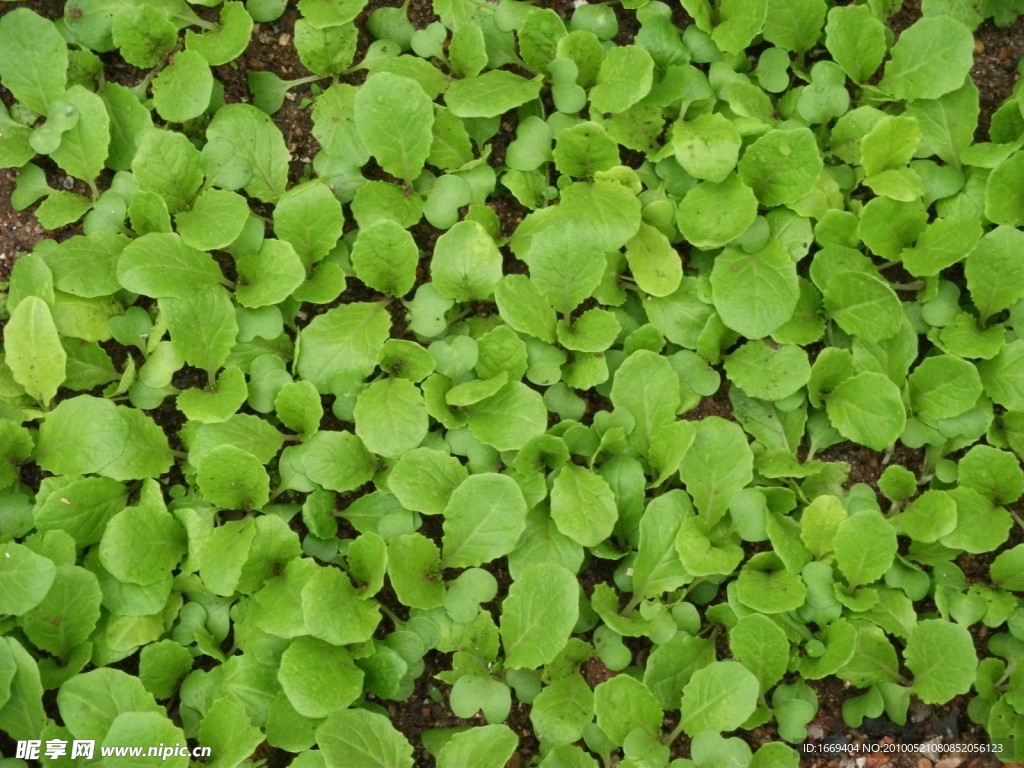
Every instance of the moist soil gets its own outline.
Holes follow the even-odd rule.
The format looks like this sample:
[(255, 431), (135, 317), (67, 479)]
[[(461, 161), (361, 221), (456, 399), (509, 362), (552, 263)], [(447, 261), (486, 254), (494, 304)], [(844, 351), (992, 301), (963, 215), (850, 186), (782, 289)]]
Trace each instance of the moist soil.
[[(985, 743), (984, 732), (968, 720), (964, 695), (940, 707), (912, 704), (907, 724), (901, 727), (884, 718), (865, 720), (860, 728), (850, 729), (842, 719), (842, 703), (858, 693), (834, 678), (809, 682), (819, 700), (819, 713), (808, 726), (809, 736), (802, 765), (815, 768), (990, 768), (1001, 764), (995, 759), (956, 754), (933, 758), (919, 753), (853, 757), (828, 749), (829, 744), (919, 744), (937, 739), (962, 743)], [(976, 140), (987, 141), (991, 115), (1012, 93), (1024, 53), (1024, 18), (1003, 29), (986, 20), (975, 33), (975, 62), (971, 75), (979, 90), (981, 110)], [(307, 75), (291, 44), (296, 11), (293, 4), (277, 22), (256, 24), (250, 45), (237, 61), (214, 69), (225, 90), (225, 103), (252, 101), (245, 81), (250, 71), (272, 71), (286, 80)], [(434, 677), (449, 668), (443, 655), (432, 651), (412, 695), (403, 702), (382, 702), (395, 726), (413, 743), (416, 768), (426, 768), (434, 763), (422, 745), (421, 734), (428, 729), (481, 725), (482, 719), (457, 719), (446, 706), (449, 686)], [(15, 173), (0, 169), (0, 283), (6, 281), (19, 254), (31, 251), (44, 237), (60, 241), (81, 233), (79, 223), (46, 232), (34, 218), (35, 205), (16, 212), (9, 203), (15, 184)], [(307, 86), (290, 91), (281, 109), (273, 116), (292, 155), (290, 174), (292, 183), (308, 177), (319, 146), (312, 134)], [(924, 464), (921, 453), (899, 446), (890, 457), (863, 447), (842, 444), (826, 450), (818, 459), (844, 462), (850, 467), (846, 486), (862, 482), (877, 490), (877, 479), (889, 461), (915, 470)], [(520, 744), (505, 768), (521, 768), (535, 759), (539, 749), (529, 718), (529, 706), (516, 701), (505, 723), (519, 736)], [(686, 415), (690, 420), (713, 416), (733, 419), (726, 381), (720, 390)], [(501, 221), (503, 234), (509, 235), (525, 215), (525, 209), (511, 197), (496, 197), (489, 202)], [(616, 562), (594, 558), (580, 573), (580, 583), (589, 595), (597, 583), (611, 583)], [(108, 78), (133, 86), (143, 75), (113, 54), (103, 54)], [(68, 177), (45, 158), (36, 158), (52, 187), (88, 194), (84, 184)], [(896, 36), (920, 17), (920, 0), (907, 0), (888, 23)], [(970, 582), (987, 582), (989, 559), (964, 554), (957, 562)], [(290, 763), (293, 755), (263, 743), (252, 757), (270, 768), (282, 768)], [(409, 18), (420, 29), (437, 19), (429, 0), (409, 0)], [(176, 443), (181, 415), (170, 405), (150, 413)], [(499, 163), (514, 134), (514, 118), (508, 116), (492, 142), (492, 157)], [(64, 0), (32, 0), (19, 4), (53, 20), (62, 16)], [(595, 658), (581, 670), (592, 687), (617, 674)], [(372, 0), (358, 20), (361, 52), (371, 41), (364, 22), (375, 8), (402, 5), (397, 1)], [(423, 222), (411, 231), (421, 250), (429, 253), (440, 231)], [(621, 28), (615, 42), (627, 45), (637, 30), (635, 20), (616, 5)], [(772, 724), (741, 735), (755, 748), (778, 739)], [(370, 300), (377, 297), (354, 279), (339, 301)], [(650, 648), (647, 640), (626, 638), (636, 663), (643, 663)], [(568, 19), (574, 7), (574, 0), (551, 0), (543, 4)], [(491, 568), (499, 583), (499, 595), (505, 593), (511, 579), (503, 563)], [(379, 598), (398, 616), (406, 614), (394, 595), (384, 591)], [(673, 746), (673, 757), (688, 757), (690, 744), (682, 735)], [(973, 629), (978, 650), (984, 652), (985, 628), (977, 624)], [(507, 255), (506, 271), (523, 272), (524, 266)], [(1022, 542), (1024, 535), (1016, 525), (1006, 548)], [(310, 305), (303, 308), (308, 317), (324, 312), (327, 307)], [(608, 404), (596, 396), (587, 410), (607, 409)], [(115, 360), (125, 358), (131, 350), (108, 348)], [(1018, 517), (1024, 517), (1024, 499), (1011, 506)], [(678, 6), (674, 11), (680, 25), (688, 19)], [(382, 172), (364, 169), (369, 177), (387, 178)], [(0, 99), (10, 105), (10, 94), (0, 88)], [(130, 672), (135, 657), (118, 664)], [(31, 486), (38, 487), (39, 477), (24, 477)], [(349, 81), (358, 85), (363, 76), (356, 73)], [(666, 730), (675, 726), (671, 714), (666, 720)], [(3, 2), (0, 15), (15, 6)], [(195, 6), (197, 13), (208, 14), (211, 10)], [(633, 165), (638, 158), (626, 157), (623, 161)]]

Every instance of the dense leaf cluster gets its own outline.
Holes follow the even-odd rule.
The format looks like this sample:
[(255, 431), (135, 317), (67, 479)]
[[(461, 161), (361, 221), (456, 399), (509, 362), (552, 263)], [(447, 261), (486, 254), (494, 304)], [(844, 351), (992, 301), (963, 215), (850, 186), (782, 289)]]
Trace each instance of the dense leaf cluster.
[[(912, 696), (934, 705), (971, 691), (970, 714), (1014, 761), (1024, 759), (1024, 546), (1012, 507), (1024, 492), (1024, 86), (992, 115), (986, 141), (976, 141), (980, 94), (970, 79), (974, 29), (986, 18), (1011, 23), (1020, 2), (922, 0), (923, 16), (896, 39), (885, 23), (899, 0), (680, 0), (581, 5), (569, 18), (524, 1), (433, 0), (437, 21), (416, 29), (402, 7), (367, 11), (367, 0), (299, 0), (292, 44), (310, 76), (287, 81), (268, 71), (249, 74), (252, 103), (228, 103), (213, 70), (241, 56), (257, 23), (278, 19), (284, 0), (70, 0), (57, 23), (12, 3), (0, 19), (0, 166), (18, 170), (13, 203), (51, 230), (80, 221), (79, 233), (20, 255), (5, 294), (0, 396), (0, 730), (17, 739), (95, 739), (105, 744), (196, 741), (213, 749), (212, 767), (249, 765), (261, 743), (293, 754), (295, 768), (411, 768), (413, 748), (386, 714), (420, 685), (428, 652), (443, 660), (451, 712), (478, 725), (422, 735), (438, 766), (503, 767), (519, 741), (506, 722), (514, 702), (527, 704), (544, 768), (794, 766), (819, 702), (810, 681), (836, 676), (857, 691), (842, 706), (848, 724), (884, 714), (903, 724)], [(302, 88), (319, 152), (300, 178), (274, 116), (291, 89)], [(873, 487), (849, 481), (850, 464), (825, 458), (832, 446), (891, 452), (899, 445), (922, 452), (920, 467), (887, 466)], [(769, 722), (780, 739), (755, 751), (735, 734)], [(118, 56), (141, 72), (136, 83), (116, 82), (104, 67)], [(87, 185), (90, 195), (50, 186), (54, 169)], [(963, 556), (987, 556), (988, 574), (967, 580)], [(595, 657), (614, 675), (596, 682), (585, 670)], [(981, 624), (988, 641), (980, 660), (970, 632)], [(705, 415), (710, 396), (733, 417)], [(615, 579), (592, 584), (603, 560)], [(688, 758), (670, 751), (685, 733)], [(58, 718), (42, 702), (54, 690)]]

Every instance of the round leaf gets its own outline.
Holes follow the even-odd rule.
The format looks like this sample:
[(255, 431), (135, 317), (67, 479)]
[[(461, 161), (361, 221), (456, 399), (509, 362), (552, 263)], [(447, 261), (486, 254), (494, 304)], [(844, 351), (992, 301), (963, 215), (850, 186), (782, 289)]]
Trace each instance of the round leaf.
[(704, 249), (722, 246), (739, 237), (753, 223), (757, 213), (757, 199), (753, 191), (736, 175), (730, 175), (720, 182), (704, 181), (689, 191), (679, 204), (677, 215), (677, 224), (684, 237), (696, 247)]
[(842, 382), (826, 397), (826, 409), (829, 419), (840, 434), (848, 439), (877, 450), (883, 450), (894, 444), (906, 425), (906, 412), (899, 388), (884, 374), (869, 371), (865, 371)]
[(799, 300), (800, 290), (795, 264), (782, 245), (772, 242), (760, 251), (749, 253), (737, 248), (726, 249), (715, 259), (711, 274), (712, 300), (724, 324), (729, 328), (751, 339), (759, 339), (771, 334), (791, 318)]
[(416, 385), (407, 379), (395, 377), (372, 383), (361, 392), (356, 401), (354, 413), (356, 433), (371, 452), (388, 457), (397, 457), (417, 447), (426, 436), (428, 428), (428, 418), (423, 396)]
[(737, 661), (716, 661), (694, 672), (688, 684), (684, 687), (681, 702), (681, 721), (686, 732), (692, 736), (702, 731), (730, 731), (740, 727), (755, 710), (759, 691), (759, 683), (754, 675)]
[(362, 692), (363, 673), (346, 649), (334, 646), (314, 637), (302, 636), (294, 639), (281, 655), (278, 679), (289, 701), (298, 713), (311, 718), (322, 718), (345, 709), (358, 699)]

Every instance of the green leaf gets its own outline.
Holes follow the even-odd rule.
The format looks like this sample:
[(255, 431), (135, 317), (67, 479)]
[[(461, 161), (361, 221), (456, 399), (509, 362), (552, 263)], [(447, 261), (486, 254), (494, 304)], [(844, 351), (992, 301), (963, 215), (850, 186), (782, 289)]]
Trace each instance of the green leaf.
[(64, 724), (73, 737), (80, 739), (107, 733), (118, 716), (127, 713), (152, 713), (165, 717), (164, 710), (157, 704), (138, 678), (120, 670), (107, 667), (102, 667), (72, 677), (60, 686), (57, 696), (57, 704)]
[(186, 553), (186, 541), (185, 532), (180, 523), (166, 509), (145, 505), (123, 509), (108, 522), (98, 549), (100, 561), (108, 572), (122, 582), (143, 585), (151, 584), (169, 575)]
[(67, 658), (72, 649), (85, 642), (93, 632), (100, 617), (100, 608), (102, 596), (98, 579), (93, 573), (77, 566), (63, 565), (58, 568), (55, 580), (42, 601), (22, 616), (21, 623), (26, 634), (35, 646), (63, 659)]
[(719, 113), (705, 113), (687, 121), (679, 121), (674, 124), (672, 132), (672, 145), (675, 158), (682, 168), (693, 177), (717, 183), (723, 182), (736, 166), (742, 142), (741, 135), (733, 122)]
[(350, 255), (358, 278), (371, 288), (393, 296), (403, 296), (411, 290), (415, 282), (419, 251), (412, 237), (404, 227), (391, 219), (381, 219), (361, 228)]
[(903, 311), (901, 303), (892, 288), (883, 280), (870, 274), (847, 269), (831, 276), (823, 290), (825, 308), (831, 317), (845, 332), (872, 342), (882, 341), (895, 335), (903, 324)]
[(947, 162), (959, 167), (961, 154), (972, 144), (975, 131), (977, 127), (980, 108), (978, 89), (969, 78), (963, 86), (938, 98), (913, 101), (907, 105), (906, 114), (917, 119), (921, 132), (920, 154), (932, 154)]
[(68, 50), (66, 42), (54, 24), (28, 8), (20, 7), (6, 13), (0, 21), (0, 80), (17, 100), (38, 114), (46, 114), (48, 103), (63, 97), (66, 89), (68, 65)]
[(231, 367), (222, 371), (217, 378), (216, 386), (209, 391), (201, 389), (190, 389), (179, 394), (176, 400), (177, 407), (191, 420), (201, 422), (226, 422), (245, 402), (248, 394), (244, 375), (238, 367)]
[(557, 45), (566, 32), (566, 28), (561, 18), (553, 9), (529, 9), (522, 25), (518, 30), (520, 54), (530, 69), (535, 72), (542, 72), (557, 55)]
[(109, 154), (106, 163), (108, 168), (117, 171), (130, 170), (132, 162), (144, 136), (152, 127), (152, 115), (129, 88), (115, 83), (108, 82), (103, 84), (99, 92), (106, 105), (111, 121), (111, 141)]
[(237, 340), (238, 328), (234, 306), (227, 292), (219, 288), (195, 291), (186, 297), (171, 297), (161, 298), (159, 303), (167, 324), (175, 351), (185, 362), (207, 372), (210, 377), (224, 364)]
[(712, 526), (720, 520), (727, 510), (734, 495), (753, 480), (753, 455), (743, 430), (737, 424), (712, 415), (698, 422), (693, 443), (682, 459), (679, 474), (707, 528)]
[(809, 381), (811, 370), (806, 351), (795, 345), (779, 345), (762, 341), (748, 341), (729, 354), (724, 363), (724, 367), (729, 379), (751, 397), (770, 401), (783, 399), (795, 393)]
[(318, 28), (303, 19), (298, 19), (295, 23), (294, 44), (300, 60), (305, 68), (316, 74), (324, 76), (337, 76), (342, 74), (351, 66), (356, 53), (358, 42), (358, 31), (354, 23)]
[(4, 329), (4, 341), (5, 361), (15, 381), (23, 387), (26, 393), (43, 406), (47, 408), (66, 378), (67, 355), (61, 345), (60, 338), (49, 307), (46, 302), (35, 296), (27, 296), (13, 309)]
[(249, 217), (249, 209), (244, 197), (233, 192), (212, 188), (203, 191), (197, 198), (190, 211), (182, 211), (175, 215), (175, 228), (184, 243), (190, 247), (205, 251), (225, 248), (236, 240), (242, 232)]
[(501, 318), (517, 331), (551, 343), (555, 341), (556, 316), (551, 306), (541, 293), (533, 281), (524, 275), (510, 274), (504, 276), (494, 287), (494, 296)]
[(687, 572), (699, 577), (728, 574), (734, 571), (743, 557), (743, 551), (735, 540), (719, 533), (709, 534), (708, 527), (698, 518), (692, 517), (682, 521), (678, 529), (675, 541), (675, 548), (683, 567)]
[(548, 412), (541, 395), (521, 381), (511, 381), (494, 395), (467, 408), (466, 415), (469, 429), (478, 440), (500, 451), (520, 449), (531, 439), (543, 433), (547, 428)]
[(72, 85), (63, 96), (64, 101), (76, 110), (79, 116), (77, 123), (61, 137), (60, 147), (49, 153), (54, 162), (70, 175), (88, 182), (96, 178), (104, 168), (110, 146), (110, 118), (101, 98), (79, 85)]
[(604, 309), (595, 308), (584, 311), (571, 325), (559, 320), (556, 331), (559, 343), (568, 350), (596, 353), (603, 352), (612, 346), (622, 329), (614, 314)]
[[(205, 714), (199, 727), (198, 737), (216, 756), (210, 763), (211, 768), (226, 768), (237, 765), (251, 755), (254, 751), (265, 739), (263, 731), (253, 725), (244, 705), (235, 699), (224, 697), (214, 702)], [(241, 6), (240, 2), (231, 4)]]
[(229, 445), (222, 445), (203, 454), (197, 460), (197, 485), (205, 500), (224, 509), (260, 509), (269, 501), (269, 478), (262, 464), (256, 457), (240, 448)]
[(364, 675), (347, 650), (334, 646), (314, 637), (302, 636), (293, 639), (281, 656), (278, 679), (290, 703), (299, 714), (312, 718), (324, 718), (343, 711), (360, 697)]
[(285, 383), (274, 399), (274, 409), (283, 425), (309, 439), (317, 430), (323, 416), (323, 408), (319, 394), (311, 383), (306, 381)]
[(711, 32), (712, 40), (723, 52), (737, 54), (747, 47), (761, 31), (765, 23), (768, 7), (768, 0), (722, 0), (718, 5), (718, 22)]
[(681, 525), (693, 512), (688, 496), (676, 489), (654, 499), (648, 504), (639, 525), (639, 543), (633, 569), (633, 593), (635, 597), (644, 598), (656, 597), (690, 582), (692, 578), (682, 565), (675, 548), (675, 542)]
[(336, 646), (369, 641), (380, 621), (380, 610), (376, 602), (363, 600), (356, 592), (347, 575), (338, 568), (317, 568), (311, 577), (306, 580), (301, 592), (301, 602), (306, 628), (311, 635)]
[(352, 373), (364, 377), (373, 371), (378, 357), (391, 329), (391, 317), (382, 303), (358, 302), (333, 308), (313, 319), (299, 334), (296, 366), (300, 376), (314, 384), (321, 393), (330, 393), (332, 384), (339, 374)]
[(579, 586), (574, 575), (560, 565), (542, 562), (528, 566), (514, 579), (502, 604), (500, 631), (507, 667), (535, 669), (552, 661), (564, 647), (577, 620), (579, 612)]
[(914, 247), (904, 249), (900, 257), (907, 271), (916, 276), (932, 276), (961, 260), (972, 252), (982, 235), (980, 221), (973, 219), (952, 218), (948, 219), (939, 218), (930, 223), (919, 236)]
[(279, 239), (289, 242), (306, 266), (320, 261), (336, 246), (344, 228), (344, 218), (341, 205), (327, 184), (322, 181), (314, 180), (291, 188), (277, 201), (273, 214), (274, 232)]
[(484, 726), (478, 726), (454, 735), (446, 742), (438, 754), (436, 765), (440, 768), (460, 768), (471, 765), (477, 768), (503, 768), (518, 746), (519, 740), (514, 732), (505, 724), (493, 724)]
[(637, 350), (626, 359), (616, 372), (610, 393), (611, 400), (616, 409), (622, 409), (633, 417), (635, 424), (633, 434), (642, 451), (647, 451), (658, 431), (674, 420), (681, 404), (678, 376), (667, 359), (648, 350)]
[(902, 101), (921, 99), (936, 99), (962, 86), (973, 64), (974, 43), (972, 34), (963, 24), (948, 16), (925, 16), (901, 33), (892, 50), (879, 87)]
[(615, 495), (605, 479), (585, 468), (570, 463), (563, 466), (555, 477), (551, 492), (551, 516), (560, 532), (584, 546), (593, 547), (609, 537), (618, 519), (618, 513)]
[[(200, 153), (184, 134), (152, 128), (143, 134), (131, 165), (131, 170), (137, 181), (140, 190), (155, 193), (166, 203), (167, 212), (173, 213), (189, 207), (204, 180)], [(133, 226), (138, 230), (135, 211), (132, 215)], [(141, 202), (138, 195), (132, 209)]]
[(772, 242), (762, 249), (751, 254), (737, 248), (728, 248), (716, 257), (711, 273), (712, 299), (723, 323), (729, 328), (751, 339), (760, 339), (774, 332), (791, 318), (799, 300), (800, 291), (795, 264), (781, 244)]
[[(240, 2), (230, 0), (222, 5), (220, 9), (218, 28), (198, 34), (192, 30), (187, 30), (185, 34), (186, 47), (201, 54), (211, 67), (226, 64), (240, 56), (248, 45), (252, 31), (254, 18), (246, 11), (246, 7)], [(220, 754), (217, 749), (214, 754)]]
[[(124, 748), (135, 744), (137, 738), (147, 744), (184, 743), (184, 735), (179, 727), (175, 726), (165, 713), (129, 711), (116, 716), (105, 734), (100, 746), (110, 749), (119, 747)], [(166, 761), (160, 760), (171, 768), (187, 768), (189, 762), (187, 757), (178, 753)], [(151, 762), (151, 758), (136, 758), (122, 758), (121, 763), (129, 768), (144, 768)]]
[(554, 744), (570, 744), (582, 738), (585, 728), (594, 717), (594, 694), (581, 675), (571, 675), (554, 681), (549, 685), (545, 686), (533, 701), (530, 713), (530, 718), (537, 735), (547, 742)]
[(773, 621), (763, 614), (750, 614), (740, 618), (729, 634), (729, 647), (733, 656), (757, 676), (762, 691), (766, 691), (782, 679), (789, 664), (790, 648), (785, 632)]
[(677, 214), (677, 226), (688, 241), (699, 248), (706, 249), (722, 246), (739, 237), (754, 222), (757, 212), (757, 199), (753, 190), (748, 187), (739, 176), (732, 174), (721, 182), (702, 181), (687, 193), (680, 203)]
[(446, 568), (478, 566), (509, 553), (514, 549), (519, 538), (526, 528), (527, 504), (519, 487), (512, 478), (505, 475), (488, 473), (468, 476), (452, 493), (444, 510), (444, 533), (442, 541), (443, 563)]
[(4, 681), (3, 689), (4, 693), (0, 700), (5, 702), (0, 707), (0, 727), (13, 739), (32, 739), (38, 736), (47, 723), (48, 719), (42, 704), (43, 691), (37, 662), (22, 646), (18, 640), (12, 637), (5, 637), (0, 643), (0, 680)]
[(529, 267), (531, 280), (554, 309), (564, 314), (569, 313), (590, 296), (600, 283), (605, 265), (604, 253), (595, 233), (568, 227), (551, 227), (534, 237), (529, 249), (522, 257)]
[(902, 432), (906, 422), (906, 412), (899, 389), (887, 376), (871, 371), (864, 371), (840, 383), (826, 398), (826, 408), (830, 421), (843, 437), (876, 450), (883, 450), (893, 445)]
[(1017, 458), (1012, 453), (985, 445), (974, 445), (958, 463), (958, 481), (961, 486), (970, 488), (986, 496), (997, 504), (1006, 505), (1017, 501), (1024, 492), (1024, 473)]
[(15, 616), (23, 614), (41, 603), (54, 583), (57, 573), (57, 569), (53, 561), (34, 552), (22, 544), (12, 542), (0, 545), (0, 561), (4, 565), (0, 570), (0, 613)]
[(444, 595), (444, 584), (441, 577), (441, 554), (436, 544), (421, 534), (412, 533), (392, 538), (388, 543), (388, 556), (387, 571), (393, 588), (400, 602), (412, 608), (427, 610), (441, 606)]
[(159, 699), (169, 698), (177, 691), (182, 678), (186, 675), (193, 665), (193, 658), (185, 647), (171, 640), (161, 640), (142, 647), (139, 658), (139, 678), (149, 692)]
[(857, 628), (856, 644), (853, 656), (836, 674), (840, 677), (859, 687), (864, 687), (881, 682), (895, 682), (899, 680), (899, 663), (892, 645), (881, 628), (870, 624), (863, 624)]
[(775, 129), (764, 134), (748, 147), (738, 163), (740, 178), (750, 188), (764, 206), (788, 205), (796, 202), (812, 190), (823, 168), (823, 162), (814, 134), (807, 128)]
[(592, 108), (602, 113), (620, 113), (637, 103), (650, 92), (653, 81), (654, 62), (647, 49), (639, 45), (615, 46), (609, 49), (601, 63), (596, 82), (589, 95)]
[(955, 357), (946, 354), (926, 358), (912, 371), (908, 379), (908, 386), (911, 407), (914, 412), (932, 421), (948, 418), (962, 414), (974, 407), (983, 390), (980, 377), (974, 365)]
[(1024, 545), (1017, 545), (1001, 553), (995, 557), (990, 566), (990, 571), (992, 582), (1002, 589), (1017, 591), (1024, 591)]
[(434, 115), (431, 99), (414, 80), (382, 71), (371, 75), (359, 89), (354, 102), (354, 117), (356, 130), (365, 147), (385, 171), (408, 183), (418, 177), (430, 152)]
[(1013, 254), (1019, 253), (1024, 244), (1024, 232), (1009, 226), (998, 226), (983, 236), (969, 255), (964, 267), (967, 284), (972, 299), (981, 316), (982, 323), (997, 312), (1011, 308), (1024, 297), (1024, 277), (1017, 268)]
[(472, 77), (478, 75), (486, 66), (488, 62), (485, 37), (481, 28), (470, 25), (462, 25), (453, 30), (449, 48), (449, 58), (455, 71), (462, 77)]
[(397, 457), (417, 447), (427, 435), (428, 417), (422, 394), (414, 383), (404, 378), (393, 377), (374, 382), (360, 392), (355, 405), (355, 431), (370, 452), (387, 457)]
[(168, 122), (182, 123), (201, 115), (209, 106), (213, 91), (214, 78), (206, 60), (199, 52), (187, 49), (174, 54), (170, 65), (161, 70), (154, 79), (152, 84), (154, 108), (159, 116)]
[(869, 584), (880, 578), (891, 566), (897, 551), (897, 540), (895, 527), (877, 511), (867, 510), (848, 517), (837, 525), (833, 545), (838, 566), (851, 587)]
[(1024, 410), (1024, 340), (1018, 339), (1005, 345), (996, 356), (989, 360), (983, 360), (977, 365), (986, 394), (996, 403), (1014, 411)]
[(920, 141), (920, 130), (916, 118), (904, 116), (886, 116), (877, 122), (861, 141), (861, 160), (865, 175), (872, 176), (887, 170), (904, 168), (915, 155)]
[(652, 296), (662, 297), (670, 295), (678, 288), (683, 275), (681, 254), (672, 246), (668, 238), (658, 229), (648, 224), (641, 224), (640, 230), (626, 245), (625, 256), (631, 273), (639, 289)]
[[(599, 124), (589, 121), (585, 121), (566, 129), (559, 134), (552, 156), (556, 169), (561, 173), (578, 178), (593, 177), (598, 171), (605, 171), (619, 164), (619, 152), (618, 145)], [(521, 170), (534, 170), (527, 166)]]
[(425, 514), (442, 514), (452, 493), (468, 476), (467, 470), (457, 458), (431, 448), (416, 448), (400, 456), (388, 477), (388, 488), (407, 509)]
[(820, 36), (827, 8), (824, 0), (769, 0), (763, 35), (766, 40), (783, 49), (797, 53), (802, 53), (814, 47)]
[(126, 501), (126, 490), (122, 484), (105, 477), (90, 477), (74, 481), (63, 487), (60, 494), (51, 494), (37, 506), (34, 516), (36, 528), (41, 532), (61, 530), (72, 536), (78, 547), (83, 548), (99, 542), (107, 521), (117, 512), (124, 508)]
[(616, 744), (623, 744), (630, 732), (639, 729), (649, 734), (659, 734), (663, 715), (661, 707), (649, 689), (641, 682), (627, 675), (617, 675), (596, 686), (594, 690), (594, 708), (598, 727)]
[(929, 489), (913, 500), (896, 520), (901, 531), (915, 540), (926, 543), (935, 542), (953, 532), (957, 525), (957, 506), (955, 500), (944, 491)]
[(282, 195), (287, 184), (289, 153), (280, 130), (265, 113), (254, 106), (245, 104), (228, 104), (218, 109), (206, 130), (207, 142), (202, 151), (202, 163), (208, 182), (229, 190), (243, 189), (251, 196), (265, 202), (274, 202)]
[(704, 731), (722, 732), (738, 729), (755, 710), (759, 691), (758, 678), (737, 661), (715, 661), (695, 672), (683, 690), (681, 705), (681, 722), (686, 732), (691, 735)]
[(958, 486), (948, 492), (956, 504), (956, 528), (950, 533), (941, 537), (940, 542), (945, 547), (962, 550), (975, 554), (994, 551), (1004, 543), (1009, 535), (1012, 524), (1012, 517), (1004, 507), (996, 506), (990, 498), (968, 486)]
[(412, 747), (385, 715), (357, 708), (336, 711), (319, 725), (316, 732), (316, 739), (331, 766), (338, 768), (413, 768)]
[(50, 413), (40, 427), (35, 458), (41, 468), (53, 473), (66, 475), (101, 474), (118, 480), (139, 479), (158, 476), (170, 467), (173, 460), (162, 430), (144, 413), (115, 405), (111, 401), (85, 395), (62, 400)]
[(113, 40), (124, 60), (133, 66), (146, 69), (156, 67), (175, 47), (178, 37), (177, 30), (165, 14), (153, 6), (144, 5), (126, 8), (113, 17), (111, 31)]
[(251, 308), (258, 308), (280, 303), (302, 285), (306, 278), (306, 271), (300, 258), (289, 242), (268, 238), (263, 241), (258, 250), (237, 256), (235, 260), (238, 273), (238, 281), (234, 292), (240, 305)]
[(36, 209), (36, 218), (45, 229), (57, 229), (78, 220), (93, 207), (93, 202), (83, 196), (58, 190), (48, 195)]
[(219, 267), (211, 256), (184, 243), (178, 234), (170, 233), (150, 233), (133, 240), (122, 252), (117, 263), (117, 277), (123, 287), (131, 292), (157, 298), (172, 297), (184, 299), (197, 292), (219, 285), (223, 277)]
[(492, 69), (474, 77), (454, 81), (449, 85), (444, 97), (445, 103), (452, 114), (460, 118), (493, 118), (537, 98), (540, 91), (540, 80), (530, 80), (503, 70)]
[(438, 292), (444, 297), (463, 302), (489, 299), (496, 285), (502, 279), (502, 257), (494, 241), (481, 224), (475, 221), (468, 220), (458, 222), (437, 239), (430, 267), (432, 281)]
[(967, 628), (941, 619), (929, 619), (920, 622), (910, 634), (904, 654), (904, 659), (908, 669), (914, 674), (913, 692), (926, 704), (943, 704), (956, 696), (967, 692), (974, 682), (978, 661), (972, 640)]
[(343, 493), (354, 490), (371, 478), (376, 470), (376, 461), (357, 436), (349, 432), (319, 431), (304, 446), (301, 460), (306, 474), (310, 480), (324, 488)]

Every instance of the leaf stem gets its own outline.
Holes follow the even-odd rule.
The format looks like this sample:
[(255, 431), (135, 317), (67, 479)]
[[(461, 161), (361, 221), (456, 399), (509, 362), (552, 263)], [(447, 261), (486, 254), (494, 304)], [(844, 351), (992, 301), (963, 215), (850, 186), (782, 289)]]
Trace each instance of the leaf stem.
[(217, 24), (204, 20), (193, 12), (177, 13), (174, 18), (199, 27), (208, 31), (213, 31), (219, 28)]
[(1024, 529), (1024, 521), (1018, 512), (1009, 507), (1006, 507), (1017, 524), (1020, 528)]
[(680, 722), (675, 726), (671, 732), (662, 738), (662, 743), (666, 746), (670, 746), (684, 730), (681, 715), (680, 717)]

